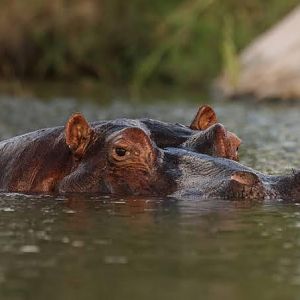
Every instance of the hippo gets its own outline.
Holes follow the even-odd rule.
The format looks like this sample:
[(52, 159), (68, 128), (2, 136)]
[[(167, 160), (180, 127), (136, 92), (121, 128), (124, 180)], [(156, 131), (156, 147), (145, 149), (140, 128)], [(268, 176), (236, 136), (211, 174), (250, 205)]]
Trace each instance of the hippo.
[[(7, 192), (40, 193), (90, 193), (102, 195), (112, 194), (123, 195), (172, 196), (184, 198), (210, 199), (214, 198), (246, 200), (263, 199), (298, 199), (300, 191), (300, 172), (295, 172), (290, 175), (274, 176), (264, 174), (242, 165), (234, 160), (222, 157), (217, 157), (197, 152), (198, 137), (194, 138), (192, 133), (177, 145), (167, 144), (158, 146), (152, 136), (151, 130), (141, 120), (121, 120), (97, 122), (89, 124), (81, 114), (75, 114), (68, 121), (65, 128), (59, 127), (40, 130), (4, 141), (0, 143), (0, 190)], [(224, 133), (222, 125), (212, 124), (206, 130), (213, 129), (214, 137), (220, 138), (220, 133)], [(214, 144), (226, 153), (227, 146), (237, 145), (223, 139)], [(157, 139), (158, 145), (161, 140)]]
[[(238, 151), (242, 141), (237, 135), (227, 130), (222, 124), (218, 122), (217, 116), (214, 110), (208, 105), (202, 105), (199, 109), (189, 127), (178, 123), (174, 124), (146, 118), (138, 120), (120, 119), (114, 121), (114, 127), (119, 129), (124, 128), (127, 126), (134, 126), (141, 127), (150, 132), (151, 138), (159, 148), (173, 147), (187, 148), (197, 152), (217, 157), (222, 157), (238, 161), (239, 159)], [(93, 126), (101, 125), (102, 127), (108, 121), (92, 122)]]
[(215, 112), (209, 105), (204, 105), (199, 108), (197, 113), (189, 127), (184, 126), (180, 124), (171, 124), (160, 122), (156, 120), (146, 119), (142, 119), (141, 121), (151, 131), (151, 139), (155, 142), (157, 146), (161, 148), (173, 146), (174, 147), (186, 148), (201, 153), (216, 157), (222, 157), (238, 161), (239, 159), (238, 151), (242, 141), (237, 135), (227, 130), (223, 125), (219, 123)]
[[(105, 162), (107, 149), (105, 141), (118, 132), (127, 128), (139, 128), (157, 145), (162, 148), (169, 146), (201, 152), (214, 156), (219, 156), (234, 159), (238, 157), (237, 150), (241, 141), (236, 135), (227, 131), (224, 126), (218, 123), (215, 112), (208, 106), (204, 106), (199, 109), (190, 127), (179, 124), (174, 124), (148, 119), (135, 120), (131, 119), (119, 119), (111, 121), (100, 121), (89, 124), (81, 114), (75, 114), (70, 117), (65, 127), (60, 127), (43, 129), (10, 139), (0, 143), (0, 190), (12, 192), (52, 192), (61, 190), (60, 186), (65, 186), (66, 177), (76, 174), (78, 175), (78, 185), (85, 184), (86, 191), (97, 192), (97, 187), (90, 187), (89, 178), (95, 176), (93, 170), (99, 170), (99, 166)], [(77, 191), (73, 180), (73, 187), (67, 190)], [(99, 189), (101, 193), (110, 192), (110, 190)]]
[[(187, 148), (173, 147), (159, 148), (151, 139), (151, 135), (141, 128), (137, 127), (127, 127), (110, 134), (99, 148), (94, 149), (95, 156), (105, 148), (103, 164), (97, 167), (93, 176), (85, 166), (66, 177), (59, 183), (59, 190), (63, 192), (96, 192), (121, 195), (145, 195), (164, 196), (169, 195), (184, 198), (194, 197), (204, 199), (218, 198), (235, 200), (272, 199), (298, 199), (300, 190), (300, 172), (294, 172), (290, 175), (274, 176), (261, 173), (227, 158), (215, 157), (199, 153)], [(100, 187), (98, 178), (102, 178)]]

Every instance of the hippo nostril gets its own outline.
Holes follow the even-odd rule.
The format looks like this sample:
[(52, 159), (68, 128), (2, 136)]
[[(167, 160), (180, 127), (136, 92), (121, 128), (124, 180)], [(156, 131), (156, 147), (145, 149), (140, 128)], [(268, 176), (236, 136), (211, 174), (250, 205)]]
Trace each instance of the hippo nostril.
[(115, 148), (115, 152), (118, 156), (122, 157), (126, 155), (127, 150), (123, 148), (117, 147), (119, 148)]

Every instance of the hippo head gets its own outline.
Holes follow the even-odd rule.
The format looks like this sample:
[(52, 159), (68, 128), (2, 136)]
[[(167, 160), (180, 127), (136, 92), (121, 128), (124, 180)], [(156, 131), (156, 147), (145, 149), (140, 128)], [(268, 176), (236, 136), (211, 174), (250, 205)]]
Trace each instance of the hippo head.
[[(252, 195), (261, 191), (261, 184), (257, 175), (250, 170), (231, 160), (219, 158), (197, 153), (189, 149), (171, 148), (160, 149), (151, 139), (149, 132), (143, 128), (134, 126), (123, 128), (112, 126), (108, 124), (91, 127), (81, 114), (76, 114), (69, 119), (65, 131), (65, 140), (73, 156), (73, 163), (68, 175), (63, 178), (59, 185), (59, 192), (84, 192), (104, 194), (137, 195), (180, 195), (193, 194), (197, 196), (222, 197), (229, 196)], [(216, 123), (213, 128), (217, 134), (224, 134), (223, 129)], [(226, 147), (223, 145), (220, 149)]]
[(173, 175), (177, 183), (176, 190), (172, 195), (177, 197), (209, 199), (214, 198), (237, 200), (246, 199), (261, 199), (265, 197), (264, 177), (259, 173), (232, 160), (209, 156), (204, 154), (200, 154), (186, 149), (172, 148), (167, 148), (164, 153), (164, 159), (169, 162), (165, 164), (169, 167), (168, 173), (179, 175), (177, 177)]
[(188, 140), (183, 143), (183, 147), (194, 151), (200, 153), (208, 154), (210, 156), (227, 158), (233, 160), (238, 161), (239, 159), (238, 151), (241, 143), (241, 140), (233, 133), (227, 130), (222, 124), (218, 123), (217, 117), (215, 112), (210, 106), (206, 105), (201, 107), (200, 107), (195, 117), (190, 126), (191, 130), (192, 129), (198, 132), (191, 136)]
[(71, 117), (66, 125), (65, 134), (66, 142), (71, 151), (74, 158), (73, 167), (69, 175), (64, 178), (60, 185), (59, 190), (65, 192), (98, 192), (100, 193), (130, 195), (138, 194), (149, 195), (155, 194), (159, 187), (159, 194), (162, 194), (162, 187), (163, 185), (168, 193), (170, 190), (170, 184), (165, 179), (159, 176), (160, 170), (161, 150), (151, 141), (149, 133), (144, 129), (137, 127), (120, 128), (116, 126), (110, 126), (108, 125), (91, 127), (81, 114), (76, 114)]

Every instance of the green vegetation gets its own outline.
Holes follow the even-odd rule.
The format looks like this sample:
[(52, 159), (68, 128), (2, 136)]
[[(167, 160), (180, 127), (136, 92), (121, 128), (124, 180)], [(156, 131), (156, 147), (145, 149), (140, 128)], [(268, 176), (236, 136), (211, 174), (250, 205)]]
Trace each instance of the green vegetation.
[(255, 36), (268, 28), (299, 3), (297, 0), (246, 0), (242, 1), (238, 0), (132, 0), (128, 1), (116, 0), (54, 0), (50, 1), (38, 0), (1, 0), (0, 5), (0, 77), (5, 81), (34, 80), (52, 80), (73, 81), (84, 80), (129, 87), (134, 91), (150, 84), (167, 84), (185, 87), (205, 87), (223, 68), (227, 73), (231, 81), (235, 81), (239, 71), (236, 53), (250, 42)]

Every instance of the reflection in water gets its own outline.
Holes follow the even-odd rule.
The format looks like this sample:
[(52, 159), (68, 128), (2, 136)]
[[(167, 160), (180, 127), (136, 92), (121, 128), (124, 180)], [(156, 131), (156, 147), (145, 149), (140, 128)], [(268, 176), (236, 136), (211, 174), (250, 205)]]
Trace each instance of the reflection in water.
[(0, 299), (117, 299), (121, 297), (127, 299), (185, 299), (201, 295), (206, 299), (251, 299), (259, 295), (264, 295), (264, 299), (272, 299), (276, 296), (291, 299), (300, 284), (300, 278), (298, 258), (300, 238), (300, 213), (296, 205), (249, 203), (244, 205), (218, 200), (201, 202), (197, 201), (186, 202), (173, 199), (158, 199), (128, 198), (120, 199), (74, 195), (57, 199), (49, 197), (33, 197), (18, 195), (2, 195), (0, 203), (0, 267)]
[[(184, 201), (177, 199), (97, 197), (92, 195), (36, 196), (16, 194), (1, 194), (0, 199), (0, 299), (207, 299), (297, 299), (300, 291), (300, 213), (298, 204), (276, 202), (262, 203), (221, 201), (216, 199), (208, 201)], [(230, 129), (243, 138), (242, 161), (255, 168), (274, 173), (284, 171), (287, 167), (300, 165), (300, 144), (298, 108), (283, 109), (279, 106), (264, 106), (259, 110), (252, 106), (227, 104), (216, 108), (220, 119)], [(185, 104), (174, 105), (172, 110), (165, 104), (142, 107), (116, 103), (104, 110), (89, 104), (83, 105), (72, 100), (64, 101), (55, 100), (44, 104), (38, 101), (18, 102), (0, 98), (0, 136), (3, 138), (32, 129), (64, 123), (68, 115), (74, 111), (83, 111), (90, 120), (109, 118), (126, 115), (132, 117), (149, 115), (166, 120), (188, 123), (194, 114), (195, 105)], [(28, 111), (28, 115), (24, 116), (24, 110)]]

